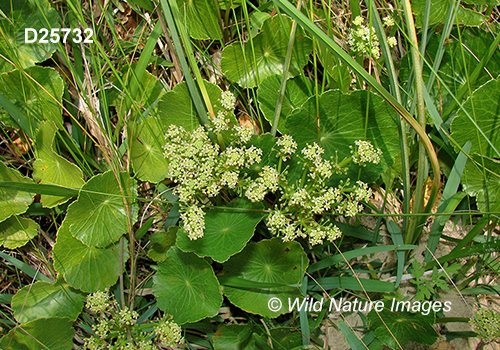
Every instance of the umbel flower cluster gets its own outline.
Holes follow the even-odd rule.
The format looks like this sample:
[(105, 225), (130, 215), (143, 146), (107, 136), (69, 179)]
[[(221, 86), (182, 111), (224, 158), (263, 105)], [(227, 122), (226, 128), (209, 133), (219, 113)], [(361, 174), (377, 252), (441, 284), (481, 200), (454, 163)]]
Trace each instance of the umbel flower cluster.
[(126, 309), (120, 309), (115, 299), (106, 291), (98, 291), (87, 296), (86, 307), (95, 317), (96, 321), (92, 328), (94, 335), (84, 340), (84, 349), (93, 350), (153, 350), (158, 349), (157, 345), (164, 347), (174, 348), (184, 342), (180, 326), (165, 317), (153, 324), (154, 332), (133, 331), (133, 327), (136, 323), (139, 316), (137, 312)]
[[(378, 38), (373, 27), (365, 25), (363, 17), (357, 16), (353, 22), (353, 27), (348, 37), (348, 42), (353, 50), (366, 56), (373, 57), (376, 59), (380, 58), (380, 47)], [(389, 15), (382, 20), (385, 27), (390, 27), (394, 25), (394, 20)], [(390, 47), (394, 47), (397, 43), (396, 37), (388, 37), (387, 42)]]
[[(236, 196), (243, 196), (252, 202), (265, 202), (269, 208), (266, 223), (270, 232), (288, 241), (301, 237), (309, 240), (312, 245), (321, 244), (325, 240), (332, 241), (340, 237), (341, 233), (338, 227), (331, 224), (328, 217), (332, 215), (354, 216), (363, 209), (361, 202), (368, 200), (372, 194), (367, 184), (359, 181), (352, 185), (348, 181), (342, 182), (338, 188), (333, 188), (328, 185), (333, 174), (342, 172), (343, 168), (353, 162), (363, 166), (370, 162), (379, 163), (381, 151), (374, 148), (370, 141), (356, 141), (351, 157), (339, 164), (323, 158), (324, 150), (316, 143), (306, 145), (300, 152), (296, 151), (298, 146), (291, 136), (285, 135), (277, 139), (274, 147), (266, 163), (262, 163), (263, 155), (262, 149), (250, 144), (251, 130), (243, 127), (228, 127), (229, 115), (234, 107), (234, 97), (225, 92), (220, 102), (226, 110), (218, 113), (207, 129), (218, 134), (228, 130), (232, 142), (223, 149), (217, 144), (212, 142), (207, 131), (201, 126), (190, 132), (179, 126), (171, 125), (165, 135), (164, 157), (169, 161), (168, 179), (177, 184), (174, 190), (181, 203), (181, 218), (184, 230), (192, 241), (203, 237), (205, 228), (205, 213), (203, 209), (212, 203), (216, 197), (230, 199)], [(291, 169), (287, 165), (292, 157), (298, 158), (294, 165), (303, 174), (299, 180), (288, 180)], [(251, 175), (251, 168), (261, 169), (257, 174)], [(293, 169), (296, 175), (297, 169)]]
[(479, 335), (485, 342), (496, 341), (500, 340), (500, 313), (488, 308), (481, 308), (479, 311), (475, 312), (475, 318), (471, 318), (470, 323), (474, 326), (475, 330)]

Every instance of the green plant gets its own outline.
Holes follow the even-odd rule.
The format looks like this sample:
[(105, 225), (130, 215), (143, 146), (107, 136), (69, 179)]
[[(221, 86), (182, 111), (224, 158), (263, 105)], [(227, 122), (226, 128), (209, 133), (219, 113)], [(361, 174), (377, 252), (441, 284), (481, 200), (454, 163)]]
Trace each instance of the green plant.
[[(132, 348), (299, 349), (325, 346), (326, 328), (338, 328), (352, 349), (403, 348), (411, 340), (429, 345), (439, 336), (434, 324), (470, 320), (446, 317), (446, 312), (427, 309), (451, 283), (460, 294), (497, 294), (500, 242), (497, 237), (500, 144), (497, 133), (500, 61), (498, 22), (485, 20), (498, 13), (495, 1), (459, 4), (454, 1), (350, 2), (227, 1), (141, 0), (95, 2), (72, 0), (57, 2), (23, 0), (0, 2), (0, 156), (0, 256), (3, 260), (0, 316), (2, 349)], [(329, 298), (411, 303), (410, 310), (372, 310), (365, 318), (363, 327), (352, 327), (346, 319), (331, 319), (327, 308), (316, 307)], [(93, 43), (57, 42), (29, 44), (22, 40), (26, 26), (38, 29), (93, 29)], [(410, 271), (418, 293), (403, 297), (397, 292)], [(493, 332), (483, 321), (496, 317), (479, 314), (473, 322), (480, 336)], [(420, 244), (426, 252), (423, 264), (409, 263), (408, 257)], [(464, 236), (450, 235), (447, 228), (451, 221), (470, 229)], [(446, 333), (449, 338), (477, 335), (471, 333)], [(444, 239), (452, 246), (450, 253), (441, 253)], [(291, 300), (305, 307), (290, 308)]]

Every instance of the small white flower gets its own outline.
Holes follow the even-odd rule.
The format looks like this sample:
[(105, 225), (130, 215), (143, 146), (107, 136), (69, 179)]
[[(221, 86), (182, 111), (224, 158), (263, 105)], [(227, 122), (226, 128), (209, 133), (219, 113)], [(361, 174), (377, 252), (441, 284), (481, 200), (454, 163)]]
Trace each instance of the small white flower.
[(220, 101), (222, 105), (222, 107), (229, 111), (230, 111), (234, 110), (236, 101), (236, 97), (234, 96), (232, 92), (228, 91), (224, 91), (221, 93), (221, 97)]
[(357, 140), (354, 144), (358, 147), (356, 151), (352, 151), (353, 155), (352, 156), (354, 163), (364, 166), (368, 163), (372, 163), (377, 164), (380, 162), (380, 156), (383, 152), (379, 149), (375, 149), (373, 145), (372, 145), (370, 141)]
[(251, 128), (248, 128), (244, 126), (235, 126), (234, 128), (237, 132), (237, 134), (239, 138), (241, 143), (246, 143), (251, 139), (253, 132)]
[(363, 24), (364, 20), (362, 16), (357, 16), (353, 22), (354, 25), (361, 26)]
[(256, 181), (252, 182), (245, 192), (245, 196), (250, 200), (253, 202), (257, 202), (262, 201), (267, 193), (267, 189), (265, 185), (261, 181), (257, 181), (260, 180), (260, 178)]
[(174, 347), (178, 344), (183, 343), (182, 331), (180, 326), (172, 321), (163, 319), (159, 322), (158, 326), (154, 327), (156, 333), (158, 337), (160, 342), (166, 346), (170, 347)]
[(204, 233), (205, 226), (205, 222), (204, 218), (205, 214), (202, 209), (194, 205), (193, 205), (188, 208), (188, 210), (180, 215), (180, 217), (183, 221), (184, 225), (184, 229), (188, 234), (189, 240), (195, 240), (199, 238), (203, 237)]
[(397, 45), (397, 41), (395, 37), (389, 37), (387, 38), (387, 42), (389, 46), (390, 48), (391, 46), (391, 48), (396, 46)]
[(342, 233), (338, 227), (334, 225), (334, 226), (330, 228), (327, 232), (327, 239), (331, 242), (335, 241), (334, 240), (339, 238), (342, 234)]
[(228, 130), (228, 123), (229, 125), (231, 119), (227, 118), (227, 112), (225, 111), (218, 111), (216, 117), (212, 119), (213, 129), (215, 133), (219, 133), (223, 131)]
[(262, 182), (266, 188), (273, 192), (275, 192), (278, 188), (279, 175), (278, 171), (274, 168), (269, 166), (264, 166), (262, 170), (263, 171), (258, 174), (261, 175)]
[(227, 186), (231, 189), (235, 189), (237, 185), (239, 180), (239, 175), (237, 172), (231, 171), (226, 171), (222, 173), (221, 178), (221, 185), (223, 186)]
[(395, 24), (394, 20), (392, 16), (387, 16), (383, 18), (383, 25), (387, 27), (390, 27), (394, 25)]
[(278, 139), (276, 143), (280, 148), (280, 153), (281, 153), (286, 156), (290, 156), (295, 152), (297, 148), (297, 144), (290, 135), (283, 135), (282, 137)]
[(245, 153), (246, 163), (246, 167), (248, 168), (254, 164), (257, 163), (261, 162), (262, 153), (262, 149), (255, 147), (253, 145), (246, 149)]
[(267, 225), (271, 233), (276, 234), (282, 230), (287, 225), (288, 221), (285, 215), (283, 214), (278, 210), (277, 210), (275, 211), (274, 211), (268, 216), (267, 221)]
[(354, 200), (359, 201), (365, 201), (369, 199), (372, 195), (372, 191), (371, 190), (365, 182), (364, 184), (361, 180), (356, 182), (357, 185), (354, 191)]
[(310, 198), (309, 194), (305, 188), (304, 188), (297, 190), (291, 197), (289, 204), (292, 205), (296, 205), (305, 206), (307, 202), (308, 202)]

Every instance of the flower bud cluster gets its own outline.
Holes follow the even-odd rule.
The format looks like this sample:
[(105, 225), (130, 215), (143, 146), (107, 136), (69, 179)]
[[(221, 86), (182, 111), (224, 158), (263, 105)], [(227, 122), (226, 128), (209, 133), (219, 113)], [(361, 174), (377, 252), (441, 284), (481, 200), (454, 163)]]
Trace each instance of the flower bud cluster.
[(107, 312), (111, 310), (114, 304), (110, 299), (110, 295), (107, 290), (102, 291), (98, 291), (94, 293), (88, 295), (86, 299), (86, 303), (85, 307), (89, 309), (91, 313), (95, 314), (99, 314)]
[(353, 22), (354, 27), (348, 37), (348, 42), (352, 49), (357, 52), (367, 56), (373, 57), (376, 59), (380, 58), (380, 54), (379, 42), (373, 27), (368, 27), (364, 24), (364, 20), (362, 16), (357, 16)]
[(474, 326), (475, 330), (479, 335), (485, 342), (496, 341), (500, 340), (500, 313), (488, 308), (481, 308), (479, 311), (475, 312), (475, 318), (471, 318), (470, 323)]
[[(289, 184), (287, 167), (281, 169), (285, 161), (295, 154), (298, 146), (291, 136), (285, 135), (276, 140), (276, 146), (272, 149), (279, 159), (278, 165), (263, 165), (257, 176), (247, 170), (262, 161), (262, 150), (252, 145), (247, 145), (250, 135), (245, 127), (233, 127), (233, 141), (223, 150), (217, 145), (212, 143), (207, 133), (201, 126), (190, 133), (180, 126), (171, 125), (165, 136), (166, 142), (164, 155), (169, 163), (169, 178), (177, 185), (174, 191), (179, 197), (182, 212), (180, 216), (184, 229), (190, 240), (195, 240), (203, 237), (205, 228), (205, 214), (201, 206), (211, 202), (209, 198), (217, 196), (224, 190), (223, 195), (229, 198), (236, 194), (244, 196), (252, 202), (263, 202), (271, 192), (274, 203), (266, 220), (268, 228), (272, 234), (282, 237), (285, 242), (301, 237), (307, 239), (313, 245), (337, 239), (341, 234), (340, 230), (321, 215), (342, 215), (353, 216), (363, 209), (361, 202), (370, 199), (371, 191), (367, 185), (359, 181), (353, 186), (349, 187), (349, 181), (343, 183), (337, 188), (326, 186), (332, 175), (351, 161), (349, 158), (340, 164), (323, 158), (325, 150), (316, 143), (306, 145), (297, 156), (303, 160), (293, 165), (302, 164), (303, 175), (299, 183)], [(356, 141), (356, 152), (353, 152), (352, 160), (363, 165), (368, 162), (379, 163), (380, 150), (375, 150), (369, 141)], [(231, 97), (227, 94), (220, 100), (223, 106), (228, 108)], [(222, 130), (222, 126), (215, 126), (211, 130)], [(225, 120), (221, 124), (228, 125)]]
[(165, 318), (164, 317), (154, 329), (158, 337), (160, 343), (165, 346), (172, 347), (176, 346), (177, 344), (181, 344), (185, 341), (182, 336), (182, 332), (181, 327), (174, 322)]
[(279, 148), (278, 156), (279, 156), (283, 157), (283, 161), (285, 161), (293, 155), (297, 149), (297, 144), (290, 135), (284, 135), (276, 141), (276, 144)]
[(357, 140), (356, 142), (355, 140), (356, 150), (351, 150), (353, 161), (357, 164), (362, 166), (366, 166), (366, 163), (370, 163), (377, 164), (380, 162), (380, 157), (382, 153), (381, 149), (376, 149), (371, 143), (370, 141)]
[(106, 290), (96, 292), (87, 296), (87, 301), (86, 306), (97, 321), (91, 327), (95, 335), (85, 339), (83, 349), (90, 350), (99, 350), (103, 349), (110, 350), (153, 350), (158, 349), (158, 346), (171, 348), (184, 343), (181, 329), (177, 324), (170, 320), (163, 318), (156, 323), (151, 324), (151, 328), (155, 331), (145, 332), (139, 328), (135, 329), (139, 315), (135, 310), (121, 309), (116, 301)]

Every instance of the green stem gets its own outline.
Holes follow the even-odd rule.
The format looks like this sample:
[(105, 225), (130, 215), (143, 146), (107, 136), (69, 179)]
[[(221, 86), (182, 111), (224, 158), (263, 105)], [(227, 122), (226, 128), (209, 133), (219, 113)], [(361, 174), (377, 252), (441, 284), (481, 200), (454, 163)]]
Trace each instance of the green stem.
[[(285, 59), (285, 63), (283, 69), (283, 73), (281, 81), (278, 99), (276, 105), (274, 117), (271, 130), (271, 134), (276, 137), (276, 133), (280, 117), (284, 95), (285, 94), (286, 84), (288, 77), (288, 73), (290, 65), (293, 46), (295, 37), (296, 30), (297, 24), (295, 19), (293, 21), (287, 49), (287, 53)], [(299, 0), (296, 8), (300, 8), (301, 0)]]
[[(422, 74), (422, 69), (418, 47), (418, 43), (411, 5), (409, 0), (403, 0), (403, 7), (407, 24), (409, 37), (411, 42), (411, 51), (416, 81), (417, 105), (417, 111), (418, 121), (423, 131), (426, 124), (425, 109), (424, 84)], [(417, 175), (416, 187), (412, 213), (418, 213), (422, 212), (423, 206), (423, 195), (424, 185), (427, 175), (425, 149), (421, 136), (419, 139), (419, 151)], [(413, 244), (417, 237), (417, 224), (420, 220), (416, 217), (411, 217), (409, 224), (408, 231), (405, 238), (405, 244)], [(440, 177), (439, 165), (435, 171), (434, 176), (435, 180)], [(434, 198), (438, 190), (437, 189), (434, 194)], [(433, 198), (428, 202), (433, 202)]]

